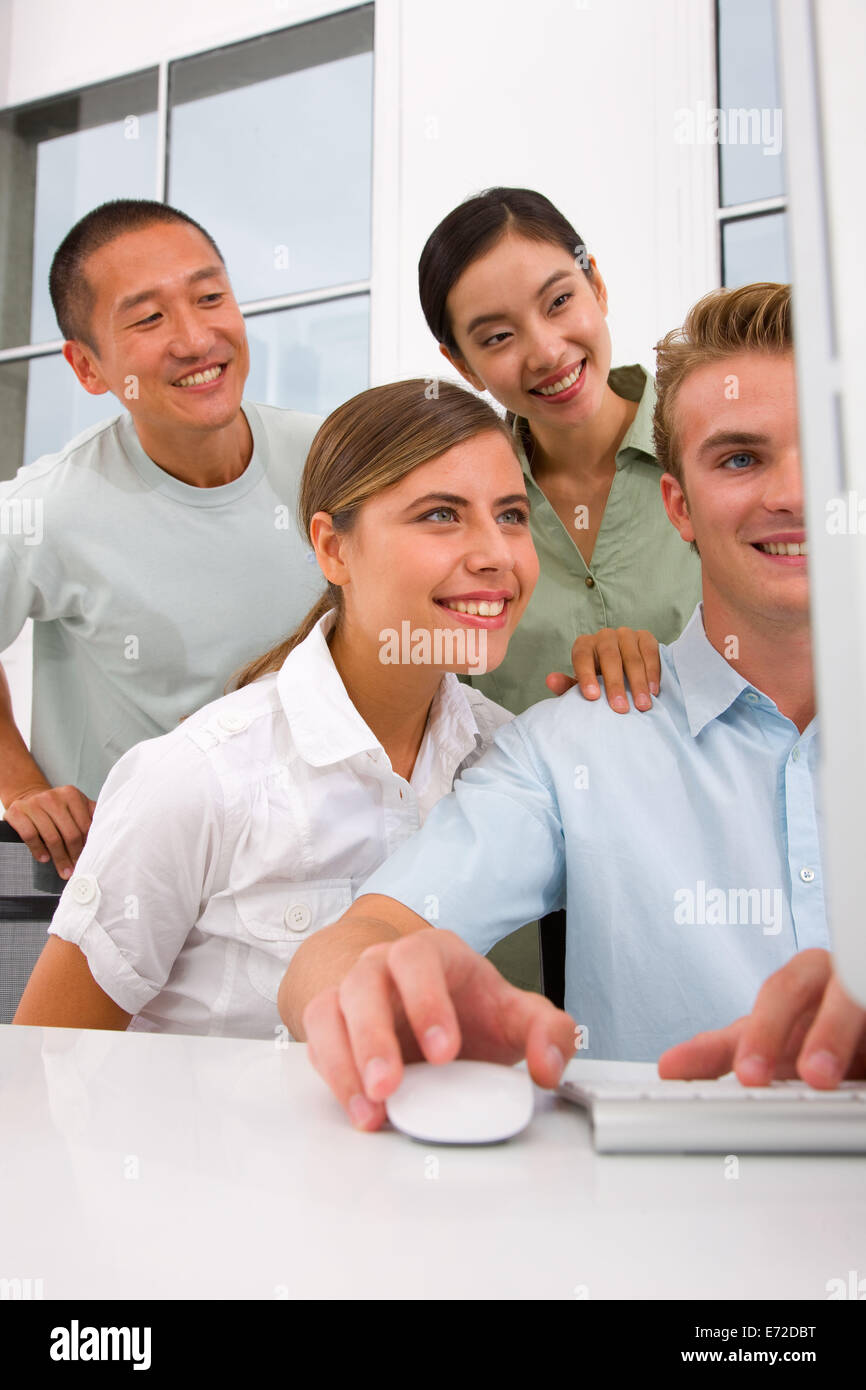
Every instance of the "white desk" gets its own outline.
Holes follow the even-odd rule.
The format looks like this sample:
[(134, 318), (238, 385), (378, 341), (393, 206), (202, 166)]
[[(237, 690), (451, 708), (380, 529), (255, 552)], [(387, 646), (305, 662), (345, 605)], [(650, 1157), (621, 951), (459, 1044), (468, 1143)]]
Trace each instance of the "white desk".
[(825, 1299), (827, 1280), (866, 1273), (866, 1168), (862, 1159), (743, 1157), (737, 1180), (726, 1178), (724, 1158), (596, 1156), (582, 1112), (539, 1091), (533, 1125), (514, 1141), (490, 1148), (430, 1148), (391, 1132), (355, 1133), (307, 1062), (305, 1047), (266, 1042), (0, 1026), (0, 1277), (42, 1279), (44, 1298), (271, 1299), (275, 1297)]

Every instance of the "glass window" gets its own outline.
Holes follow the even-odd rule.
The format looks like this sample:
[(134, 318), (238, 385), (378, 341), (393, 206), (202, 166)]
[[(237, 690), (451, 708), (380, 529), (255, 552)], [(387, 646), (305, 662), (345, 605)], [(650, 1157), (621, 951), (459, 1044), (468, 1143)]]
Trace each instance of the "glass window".
[(720, 178), (721, 202), (724, 207), (783, 195), (784, 188), (782, 113), (777, 69), (773, 0), (718, 0), (718, 57)]
[(6, 252), (0, 264), (0, 348), (57, 340), (60, 336), (48, 294), (48, 273), (55, 250), (67, 231), (88, 210), (112, 197), (154, 197), (157, 165), (156, 72), (151, 71), (72, 95), (38, 108), (26, 108), (0, 114), (0, 244)]
[(247, 398), (323, 416), (368, 386), (369, 330), (369, 295), (358, 295), (275, 312), (256, 314), (246, 319), (252, 365), (245, 392)]
[(758, 281), (788, 282), (790, 278), (786, 236), (786, 214), (782, 212), (728, 221), (724, 224), (722, 232), (723, 284), (730, 289)]
[(238, 300), (245, 302), (362, 280), (369, 277), (372, 137), (372, 7), (367, 7), (177, 63), (171, 68), (168, 201), (188, 212), (210, 230), (225, 257)]

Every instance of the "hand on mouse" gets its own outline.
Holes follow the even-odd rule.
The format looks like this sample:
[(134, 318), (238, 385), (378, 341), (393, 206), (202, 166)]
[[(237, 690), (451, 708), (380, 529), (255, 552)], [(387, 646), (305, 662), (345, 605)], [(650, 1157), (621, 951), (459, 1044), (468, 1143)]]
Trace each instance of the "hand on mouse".
[(847, 996), (834, 972), (830, 953), (814, 947), (800, 952), (766, 980), (759, 991), (752, 1013), (723, 1029), (703, 1033), (666, 1051), (659, 1059), (658, 1070), (663, 1079), (715, 1078), (733, 1070), (743, 1085), (767, 1085), (775, 1076), (781, 1079), (798, 1077), (817, 1089), (834, 1089), (843, 1078), (859, 1079), (866, 1076), (866, 1012)]
[(575, 1047), (575, 1022), (541, 995), (512, 987), (491, 964), (456, 935), (444, 929), (432, 928), (367, 948), (339, 984), (320, 992), (305, 1008), (303, 1022), (311, 1062), (335, 1094), (357, 1129), (377, 1130), (385, 1120), (384, 1100), (396, 1090), (402, 1079), (404, 1061), (447, 1062), (459, 1057), (513, 1064), (526, 1057), (530, 1075), (541, 1087), (555, 1087)]

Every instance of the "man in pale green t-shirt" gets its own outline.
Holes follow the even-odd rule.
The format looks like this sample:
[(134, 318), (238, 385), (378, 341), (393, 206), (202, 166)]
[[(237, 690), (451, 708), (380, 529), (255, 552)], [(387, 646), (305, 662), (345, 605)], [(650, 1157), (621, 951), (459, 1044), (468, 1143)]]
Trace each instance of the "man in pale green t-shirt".
[(127, 411), (84, 432), (58, 453), (22, 467), (14, 480), (0, 485), (0, 652), (11, 644), (28, 618), (34, 619), (34, 682), (31, 748), (14, 725), (7, 685), (0, 666), (0, 797), (8, 820), (34, 854), (37, 886), (58, 891), (82, 849), (101, 784), (117, 759), (137, 742), (165, 733), (193, 710), (220, 696), (235, 671), (291, 633), (321, 594), (322, 577), (295, 523), (298, 483), (319, 418), (241, 401), (250, 363), (245, 328), (219, 249), (199, 224), (163, 204), (123, 199), (96, 209), (73, 228), (54, 257), (50, 285), (67, 359), (83, 387), (94, 395), (112, 391)]

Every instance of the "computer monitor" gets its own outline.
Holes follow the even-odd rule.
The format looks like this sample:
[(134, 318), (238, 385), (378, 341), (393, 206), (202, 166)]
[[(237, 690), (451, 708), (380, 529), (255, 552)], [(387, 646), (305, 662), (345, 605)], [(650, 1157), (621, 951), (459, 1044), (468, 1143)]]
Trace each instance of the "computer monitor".
[(820, 794), (824, 835), (825, 892), (836, 967), (846, 991), (866, 1007), (866, 565), (866, 273), (864, 245), (866, 198), (862, 139), (866, 123), (866, 7), (861, 0), (777, 0), (776, 12), (785, 124), (783, 138), (790, 205), (789, 221), (800, 432), (804, 461), (813, 647), (821, 725)]

